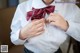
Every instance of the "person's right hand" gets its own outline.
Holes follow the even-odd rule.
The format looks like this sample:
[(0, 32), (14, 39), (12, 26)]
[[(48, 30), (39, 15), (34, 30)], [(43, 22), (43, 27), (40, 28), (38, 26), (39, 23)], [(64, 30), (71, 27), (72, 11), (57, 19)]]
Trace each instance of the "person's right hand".
[(41, 19), (37, 20), (39, 19), (35, 20), (32, 21), (32, 22), (21, 29), (19, 38), (23, 40), (26, 40), (24, 39), (29, 38), (37, 36), (43, 33), (44, 32), (44, 28), (45, 22), (44, 18)]

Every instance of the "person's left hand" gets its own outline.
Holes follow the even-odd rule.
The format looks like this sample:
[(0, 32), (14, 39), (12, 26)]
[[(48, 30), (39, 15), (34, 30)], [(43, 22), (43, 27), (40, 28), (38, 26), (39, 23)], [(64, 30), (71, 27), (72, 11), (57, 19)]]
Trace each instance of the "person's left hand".
[(65, 30), (63, 31), (67, 31), (68, 27), (68, 23), (61, 15), (57, 14), (54, 14), (52, 12), (46, 20), (52, 25), (59, 27), (59, 28)]

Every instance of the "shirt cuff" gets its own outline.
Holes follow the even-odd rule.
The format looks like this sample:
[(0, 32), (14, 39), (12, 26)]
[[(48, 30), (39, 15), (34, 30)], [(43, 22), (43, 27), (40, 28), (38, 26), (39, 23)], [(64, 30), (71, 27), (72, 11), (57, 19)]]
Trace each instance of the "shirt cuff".
[(20, 33), (20, 30), (19, 30), (16, 32), (15, 41), (12, 42), (16, 45), (22, 45), (26, 42), (28, 42), (27, 39), (23, 40), (22, 41), (19, 37)]
[(69, 27), (67, 31), (66, 30), (66, 34), (67, 34), (72, 37), (76, 40), (80, 41), (78, 40), (80, 40), (78, 35), (80, 35), (76, 33), (79, 31), (76, 31), (76, 24), (74, 22), (70, 21), (68, 21)]
[(69, 27), (66, 32), (68, 34), (72, 34), (72, 33), (74, 30), (75, 26), (73, 22), (69, 21), (68, 20)]

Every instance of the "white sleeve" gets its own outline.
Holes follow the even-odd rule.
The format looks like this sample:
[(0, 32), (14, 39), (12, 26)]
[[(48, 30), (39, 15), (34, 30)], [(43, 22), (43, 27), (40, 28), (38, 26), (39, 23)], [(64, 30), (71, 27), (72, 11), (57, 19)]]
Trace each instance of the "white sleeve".
[(24, 16), (24, 13), (23, 15), (21, 8), (20, 10), (21, 6), (19, 5), (16, 10), (15, 14), (12, 21), (11, 28), (11, 34), (10, 39), (11, 37), (11, 42), (16, 45), (20, 45), (24, 44), (26, 40), (23, 40), (19, 39), (19, 34), (21, 27), (21, 18), (25, 17)]
[(71, 12), (73, 13), (70, 13), (71, 17), (68, 21), (69, 25), (69, 27), (67, 31), (65, 32), (76, 40), (79, 41), (80, 41), (80, 10), (75, 4), (70, 11)]

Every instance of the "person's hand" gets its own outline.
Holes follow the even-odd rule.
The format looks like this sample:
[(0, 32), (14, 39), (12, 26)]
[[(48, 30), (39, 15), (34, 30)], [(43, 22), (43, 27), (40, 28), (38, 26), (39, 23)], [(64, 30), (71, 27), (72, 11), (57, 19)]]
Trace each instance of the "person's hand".
[(37, 20), (39, 19), (35, 20), (32, 20), (32, 22), (24, 27), (24, 28), (21, 29), (20, 35), (20, 39), (25, 40), (23, 39), (30, 38), (36, 36), (37, 36), (43, 33), (44, 31), (45, 20), (43, 18), (41, 19)]
[(57, 14), (55, 14), (51, 13), (47, 19), (48, 22), (52, 25), (59, 27), (59, 28), (65, 30), (63, 31), (67, 31), (68, 27), (68, 23), (61, 15)]

